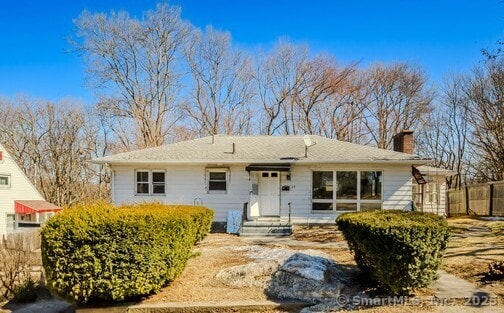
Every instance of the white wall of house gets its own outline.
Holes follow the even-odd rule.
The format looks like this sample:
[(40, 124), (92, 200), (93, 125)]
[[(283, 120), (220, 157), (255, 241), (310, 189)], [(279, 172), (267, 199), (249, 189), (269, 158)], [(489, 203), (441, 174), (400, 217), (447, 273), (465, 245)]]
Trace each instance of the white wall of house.
[(440, 175), (432, 175), (432, 183), (436, 184), (435, 196), (435, 200), (429, 199), (431, 196), (424, 186), (424, 197), (423, 212), (436, 214), (444, 216), (446, 215), (446, 196), (447, 186), (445, 177), (444, 173)]
[(0, 150), (2, 153), (2, 160), (0, 160), (0, 176), (9, 176), (9, 186), (0, 186), (0, 238), (7, 233), (7, 214), (14, 214), (14, 200), (44, 200), (40, 194), (4, 148), (0, 144)]
[[(172, 166), (123, 166), (113, 165), (112, 192), (113, 202), (118, 204), (125, 203), (131, 203), (156, 200), (171, 204), (193, 204), (196, 199), (202, 199), (202, 204), (215, 210), (215, 221), (225, 221), (228, 210), (242, 210), (244, 203), (250, 201), (251, 182), (249, 174), (245, 169), (245, 165), (228, 165), (228, 192), (212, 193), (207, 192), (207, 168), (213, 168), (217, 166), (194, 165)], [(370, 170), (383, 172), (382, 182), (383, 186), (382, 193), (382, 209), (410, 209), (412, 196), (411, 169), (411, 165), (357, 164), (326, 164), (322, 165), (292, 165), (290, 175), (291, 180), (287, 180), (287, 172), (280, 173), (280, 186), (289, 186), (290, 191), (280, 191), (280, 216), (287, 219), (289, 212), (289, 203), (291, 203), (291, 217), (293, 222), (307, 223), (333, 222), (338, 213), (334, 212), (312, 213), (312, 172), (320, 170), (348, 171), (353, 170)], [(149, 196), (143, 195), (135, 195), (135, 170), (166, 170), (166, 195)]]
[[(195, 200), (201, 199), (204, 205), (215, 210), (215, 221), (226, 221), (227, 210), (242, 210), (243, 203), (248, 202), (250, 185), (248, 173), (245, 170), (245, 166), (229, 166), (228, 177), (228, 189), (226, 193), (220, 192), (209, 193), (206, 188), (207, 186), (206, 168), (215, 168), (218, 166), (208, 166), (200, 165), (196, 166), (141, 166), (137, 167), (127, 166), (113, 166), (113, 202), (117, 204), (126, 203), (135, 203), (155, 200), (171, 204), (193, 204)], [(166, 194), (154, 196), (135, 195), (135, 170), (166, 170)]]

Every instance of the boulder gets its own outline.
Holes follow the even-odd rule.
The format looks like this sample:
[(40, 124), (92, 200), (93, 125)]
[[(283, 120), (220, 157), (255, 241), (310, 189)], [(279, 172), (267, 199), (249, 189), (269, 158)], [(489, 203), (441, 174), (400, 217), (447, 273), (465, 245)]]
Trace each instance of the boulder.
[(333, 299), (339, 295), (343, 284), (339, 281), (339, 271), (335, 262), (330, 259), (308, 255), (300, 252), (294, 254), (281, 265), (270, 281), (266, 290), (267, 295), (273, 298), (280, 299), (294, 299), (313, 303), (317, 303)]
[[(316, 250), (294, 250), (277, 248), (273, 249), (260, 246), (247, 247), (248, 256), (254, 261), (249, 263), (224, 269), (217, 274), (216, 278), (233, 287), (255, 287), (264, 288), (267, 295), (273, 299), (298, 300), (313, 303), (318, 303), (339, 296), (342, 286), (340, 279), (341, 273), (336, 263), (328, 255)], [(238, 248), (243, 251), (243, 247)]]

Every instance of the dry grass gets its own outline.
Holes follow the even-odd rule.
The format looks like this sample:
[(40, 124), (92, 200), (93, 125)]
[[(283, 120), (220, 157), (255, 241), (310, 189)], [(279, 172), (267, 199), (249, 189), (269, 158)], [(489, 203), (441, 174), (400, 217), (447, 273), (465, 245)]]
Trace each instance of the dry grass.
[(237, 251), (233, 248), (246, 245), (240, 238), (232, 235), (222, 234), (211, 234), (197, 246), (195, 250), (196, 256), (189, 260), (186, 268), (181, 276), (157, 294), (144, 301), (144, 303), (165, 302), (171, 302), (186, 303), (199, 302), (218, 303), (226, 301), (255, 300), (266, 300), (267, 298), (262, 289), (253, 287), (245, 288), (234, 288), (227, 286), (214, 278), (219, 270), (229, 267), (248, 263), (250, 260), (245, 252)]
[[(184, 303), (201, 302), (216, 303), (249, 300), (261, 301), (268, 299), (262, 289), (253, 287), (243, 288), (233, 288), (226, 285), (214, 278), (218, 271), (224, 268), (248, 263), (250, 260), (245, 251), (237, 251), (236, 247), (250, 245), (254, 243), (235, 236), (223, 234), (211, 234), (195, 248), (195, 257), (190, 260), (183, 274), (175, 281), (157, 294), (143, 301), (144, 303), (167, 302), (175, 302)], [(502, 260), (504, 255), (504, 222), (492, 222), (466, 218), (448, 219), (453, 231), (453, 236), (449, 244), (443, 266), (445, 270), (455, 275), (477, 284), (484, 289), (501, 297), (499, 303), (503, 304), (502, 298), (504, 294), (504, 282), (496, 282), (488, 284), (483, 283), (478, 275), (487, 269), (488, 264), (494, 260)], [(374, 289), (359, 281), (359, 273), (349, 249), (345, 245), (333, 246), (329, 247), (326, 243), (344, 242), (342, 234), (333, 226), (298, 227), (290, 238), (298, 241), (316, 243), (309, 247), (289, 244), (288, 249), (315, 249), (320, 250), (332, 256), (337, 263), (348, 270), (354, 282), (344, 292), (348, 294), (364, 290), (373, 293)], [(356, 311), (369, 313), (402, 312), (437, 312), (442, 309), (427, 305), (421, 306), (391, 306), (364, 308)], [(417, 291), (416, 296), (422, 297), (433, 295), (432, 291), (427, 289)], [(262, 244), (274, 248), (281, 248), (287, 246), (275, 242), (273, 238), (271, 242)], [(272, 313), (283, 311), (277, 310), (265, 311)]]
[(488, 282), (481, 281), (482, 275), (488, 268), (488, 264), (494, 261), (500, 261), (504, 260), (504, 221), (487, 221), (473, 218), (463, 217), (447, 219), (452, 231), (452, 238), (449, 243), (443, 262), (443, 267), (446, 271), (476, 284), (480, 287), (499, 296), (502, 304), (504, 297), (504, 281)]
[(291, 236), (292, 239), (301, 241), (316, 242), (325, 243), (336, 242), (340, 242), (345, 240), (342, 234), (338, 229), (336, 225), (326, 225), (304, 226), (300, 226), (294, 225), (294, 232)]

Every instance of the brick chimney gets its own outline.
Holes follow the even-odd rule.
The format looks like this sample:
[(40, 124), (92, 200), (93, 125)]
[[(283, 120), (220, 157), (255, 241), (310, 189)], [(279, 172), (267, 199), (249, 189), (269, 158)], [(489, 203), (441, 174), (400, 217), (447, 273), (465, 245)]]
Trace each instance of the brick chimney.
[(394, 136), (393, 139), (393, 150), (399, 152), (407, 153), (409, 154), (413, 154), (414, 146), (413, 130), (404, 130)]

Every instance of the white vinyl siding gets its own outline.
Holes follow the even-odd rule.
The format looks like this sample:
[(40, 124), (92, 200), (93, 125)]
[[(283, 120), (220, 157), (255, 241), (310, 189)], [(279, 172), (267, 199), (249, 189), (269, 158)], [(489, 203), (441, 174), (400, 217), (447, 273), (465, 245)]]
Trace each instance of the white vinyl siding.
[[(202, 199), (203, 205), (215, 210), (215, 221), (225, 221), (227, 210), (236, 210), (241, 211), (245, 202), (249, 203), (252, 183), (249, 179), (249, 174), (245, 169), (245, 165), (228, 165), (227, 193), (211, 193), (207, 192), (209, 165), (177, 165), (167, 166), (161, 169), (166, 171), (166, 196), (153, 195), (148, 198), (134, 196), (135, 185), (135, 166), (113, 166), (114, 175), (113, 180), (114, 190), (113, 199), (116, 204), (156, 200), (171, 204), (193, 204), (196, 199)], [(288, 172), (280, 172), (280, 185), (289, 188), (280, 192), (280, 215), (283, 219), (288, 217), (290, 204), (292, 221), (300, 223), (333, 223), (338, 214), (337, 212), (320, 214), (312, 213), (312, 171), (352, 170), (367, 171), (378, 170), (382, 172), (382, 209), (400, 209), (409, 210), (411, 202), (411, 165), (399, 165), (347, 164), (307, 165), (291, 164), (290, 180), (287, 179)], [(160, 169), (160, 167), (156, 167), (148, 170)]]
[(44, 200), (40, 194), (17, 165), (12, 158), (0, 144), (0, 151), (2, 151), (2, 161), (0, 161), (0, 174), (9, 176), (9, 183), (10, 187), (6, 188), (0, 187), (0, 240), (7, 231), (7, 218), (10, 218), (14, 212), (14, 200)]
[(309, 166), (297, 165), (293, 165), (291, 169), (291, 181), (285, 181), (282, 175), (281, 185), (291, 185), (290, 191), (282, 191), (281, 196), (281, 214), (284, 218), (288, 216), (288, 203), (291, 203), (291, 218), (294, 223), (334, 223), (335, 219), (339, 213), (335, 212), (320, 214), (311, 212), (312, 200), (312, 171), (348, 170), (352, 169), (364, 171), (380, 170), (382, 173), (382, 209), (387, 210), (392, 209), (411, 210), (411, 165), (381, 165), (377, 166), (372, 164), (364, 165), (354, 165), (328, 164), (326, 165)]
[[(166, 175), (165, 195), (152, 195), (148, 197), (136, 197), (134, 192), (135, 188), (134, 183), (135, 168), (131, 166), (113, 166), (114, 174), (113, 180), (114, 188), (113, 203), (131, 203), (155, 200), (170, 204), (194, 204), (196, 200), (202, 199), (203, 205), (215, 210), (215, 221), (226, 221), (227, 210), (237, 210), (242, 211), (244, 203), (249, 202), (249, 178), (248, 174), (245, 170), (245, 165), (241, 166), (230, 166), (228, 170), (228, 177), (227, 192), (212, 193), (207, 192), (207, 170), (208, 166), (202, 165), (184, 166), (167, 166), (164, 168)], [(155, 169), (159, 170), (161, 168), (157, 167)]]

